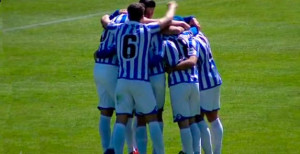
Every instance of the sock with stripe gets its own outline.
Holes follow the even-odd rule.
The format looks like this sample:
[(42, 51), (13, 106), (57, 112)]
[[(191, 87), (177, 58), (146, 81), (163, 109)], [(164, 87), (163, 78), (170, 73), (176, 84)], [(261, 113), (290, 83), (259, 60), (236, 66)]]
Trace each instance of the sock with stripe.
[(221, 152), (222, 141), (223, 135), (223, 127), (219, 118), (218, 117), (215, 121), (211, 122), (211, 126), (212, 140), (212, 144), (214, 147), (213, 153), (216, 154), (220, 154)]
[(181, 142), (183, 147), (184, 152), (188, 154), (192, 154), (193, 152), (193, 147), (192, 145), (193, 141), (191, 133), (190, 128), (182, 128), (184, 129), (180, 129)]
[(198, 126), (200, 130), (201, 138), (201, 144), (202, 148), (205, 153), (206, 154), (212, 154), (212, 149), (211, 134), (208, 126), (205, 120), (201, 120), (203, 121), (198, 122)]
[(196, 123), (192, 123), (190, 126), (191, 133), (193, 141), (193, 149), (194, 153), (200, 153), (200, 131), (198, 125)]

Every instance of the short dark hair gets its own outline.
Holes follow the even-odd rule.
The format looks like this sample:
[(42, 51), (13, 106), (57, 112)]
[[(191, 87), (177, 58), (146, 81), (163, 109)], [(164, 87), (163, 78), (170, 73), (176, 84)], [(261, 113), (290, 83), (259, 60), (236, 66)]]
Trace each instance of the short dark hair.
[(155, 8), (156, 6), (156, 4), (154, 0), (141, 0), (138, 2), (144, 4), (145, 8)]
[(129, 5), (127, 9), (128, 15), (129, 20), (136, 21), (138, 21), (139, 22), (142, 18), (143, 17), (145, 8), (144, 7), (141, 3), (134, 3), (130, 5)]

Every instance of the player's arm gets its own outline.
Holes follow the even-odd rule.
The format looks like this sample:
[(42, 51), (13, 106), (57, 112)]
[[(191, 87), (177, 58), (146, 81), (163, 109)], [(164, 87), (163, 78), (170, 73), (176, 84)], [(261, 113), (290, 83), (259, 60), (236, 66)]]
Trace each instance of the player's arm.
[(162, 29), (162, 34), (169, 35), (174, 35), (182, 33), (184, 30), (184, 28), (179, 26), (169, 26), (169, 27), (163, 30)]
[(184, 28), (184, 30), (188, 30), (190, 27), (190, 25), (183, 21), (179, 21), (173, 20), (172, 19), (171, 26), (176, 26)]
[(198, 57), (196, 56), (191, 56), (187, 59), (182, 61), (174, 67), (172, 68), (174, 72), (175, 71), (180, 70), (184, 70), (194, 67), (197, 63)]
[(201, 30), (201, 26), (198, 21), (194, 16), (189, 22), (189, 25), (194, 26), (195, 26), (200, 30)]
[(169, 26), (172, 22), (172, 20), (175, 14), (177, 6), (177, 3), (174, 1), (172, 1), (168, 3), (168, 10), (166, 14), (163, 18), (159, 19), (158, 23), (160, 27), (160, 29), (163, 29)]
[(106, 29), (108, 24), (111, 22), (111, 18), (110, 20), (109, 15), (104, 15), (103, 17), (102, 15), (101, 22), (101, 23), (104, 29)]
[(127, 10), (123, 9), (119, 9), (121, 10), (117, 10), (110, 15), (107, 14), (107, 15), (102, 16), (101, 20), (100, 21), (104, 29), (105, 28), (106, 30), (107, 25), (116, 17), (121, 14), (127, 14)]
[[(183, 29), (186, 30), (190, 28), (190, 25), (183, 21), (180, 21), (172, 20), (170, 24), (170, 26), (173, 26), (185, 28)], [(150, 19), (146, 17), (144, 17), (141, 22), (145, 24), (156, 22), (158, 22), (161, 20), (159, 19)]]
[(175, 66), (173, 67), (167, 67), (166, 70), (169, 74), (170, 73), (174, 71), (177, 71), (184, 70), (194, 67), (197, 63), (198, 57), (196, 56), (191, 56), (187, 59), (182, 61)]

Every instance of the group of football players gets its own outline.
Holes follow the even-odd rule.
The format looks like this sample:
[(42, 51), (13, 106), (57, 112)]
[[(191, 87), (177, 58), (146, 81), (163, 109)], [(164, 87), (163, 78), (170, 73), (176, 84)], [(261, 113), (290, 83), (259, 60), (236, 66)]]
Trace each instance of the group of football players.
[[(102, 33), (99, 47), (94, 54), (95, 61), (94, 76), (98, 94), (100, 99), (98, 107), (100, 111), (99, 132), (104, 153), (112, 153), (123, 154), (125, 140), (128, 148), (128, 153), (138, 153), (143, 154), (147, 153), (147, 128), (148, 128), (153, 147), (153, 153), (158, 154), (165, 153), (163, 138), (163, 112), (165, 101), (166, 73), (168, 77), (168, 84), (174, 123), (178, 123), (181, 138), (182, 148), (179, 153), (194, 154), (200, 154), (202, 149), (207, 154), (213, 153), (217, 154), (221, 153), (223, 129), (218, 113), (220, 106), (220, 87), (222, 81), (213, 58), (209, 42), (203, 33), (197, 19), (193, 16), (182, 17), (175, 15), (177, 3), (173, 1), (168, 3), (168, 9), (164, 17), (157, 19), (152, 19), (156, 5), (155, 0), (141, 0), (137, 3), (130, 4), (126, 10), (117, 10), (109, 15), (104, 15), (101, 19), (101, 24), (104, 29)], [(111, 133), (111, 119), (115, 109), (116, 115), (116, 122)], [(206, 117), (210, 127), (204, 118)]]

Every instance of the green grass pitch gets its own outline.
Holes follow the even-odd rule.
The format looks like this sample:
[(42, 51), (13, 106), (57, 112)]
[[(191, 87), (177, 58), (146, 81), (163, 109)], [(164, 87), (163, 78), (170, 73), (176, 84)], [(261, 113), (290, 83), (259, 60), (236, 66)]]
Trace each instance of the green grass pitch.
[[(93, 53), (99, 43), (99, 38), (102, 28), (99, 23), (100, 16), (119, 8), (126, 8), (133, 0), (3, 0), (0, 4), (1, 27), (0, 38), (0, 154), (34, 154), (39, 153), (48, 154), (83, 154), (102, 153), (98, 129), (99, 112), (96, 108), (98, 100), (93, 79)], [(221, 91), (221, 109), (220, 114), (224, 129), (223, 154), (275, 154), (300, 154), (300, 21), (300, 0), (220, 0), (216, 1), (206, 0), (179, 0), (178, 15), (195, 15), (202, 25), (204, 32), (210, 40), (215, 60), (224, 82)], [(165, 121), (164, 136), (165, 149), (167, 154), (177, 153), (181, 148), (177, 125), (172, 122), (169, 95), (167, 98), (164, 117)], [(154, 17), (162, 17), (166, 9), (166, 0), (157, 0), (158, 6)], [(149, 141), (149, 153), (152, 146)]]

